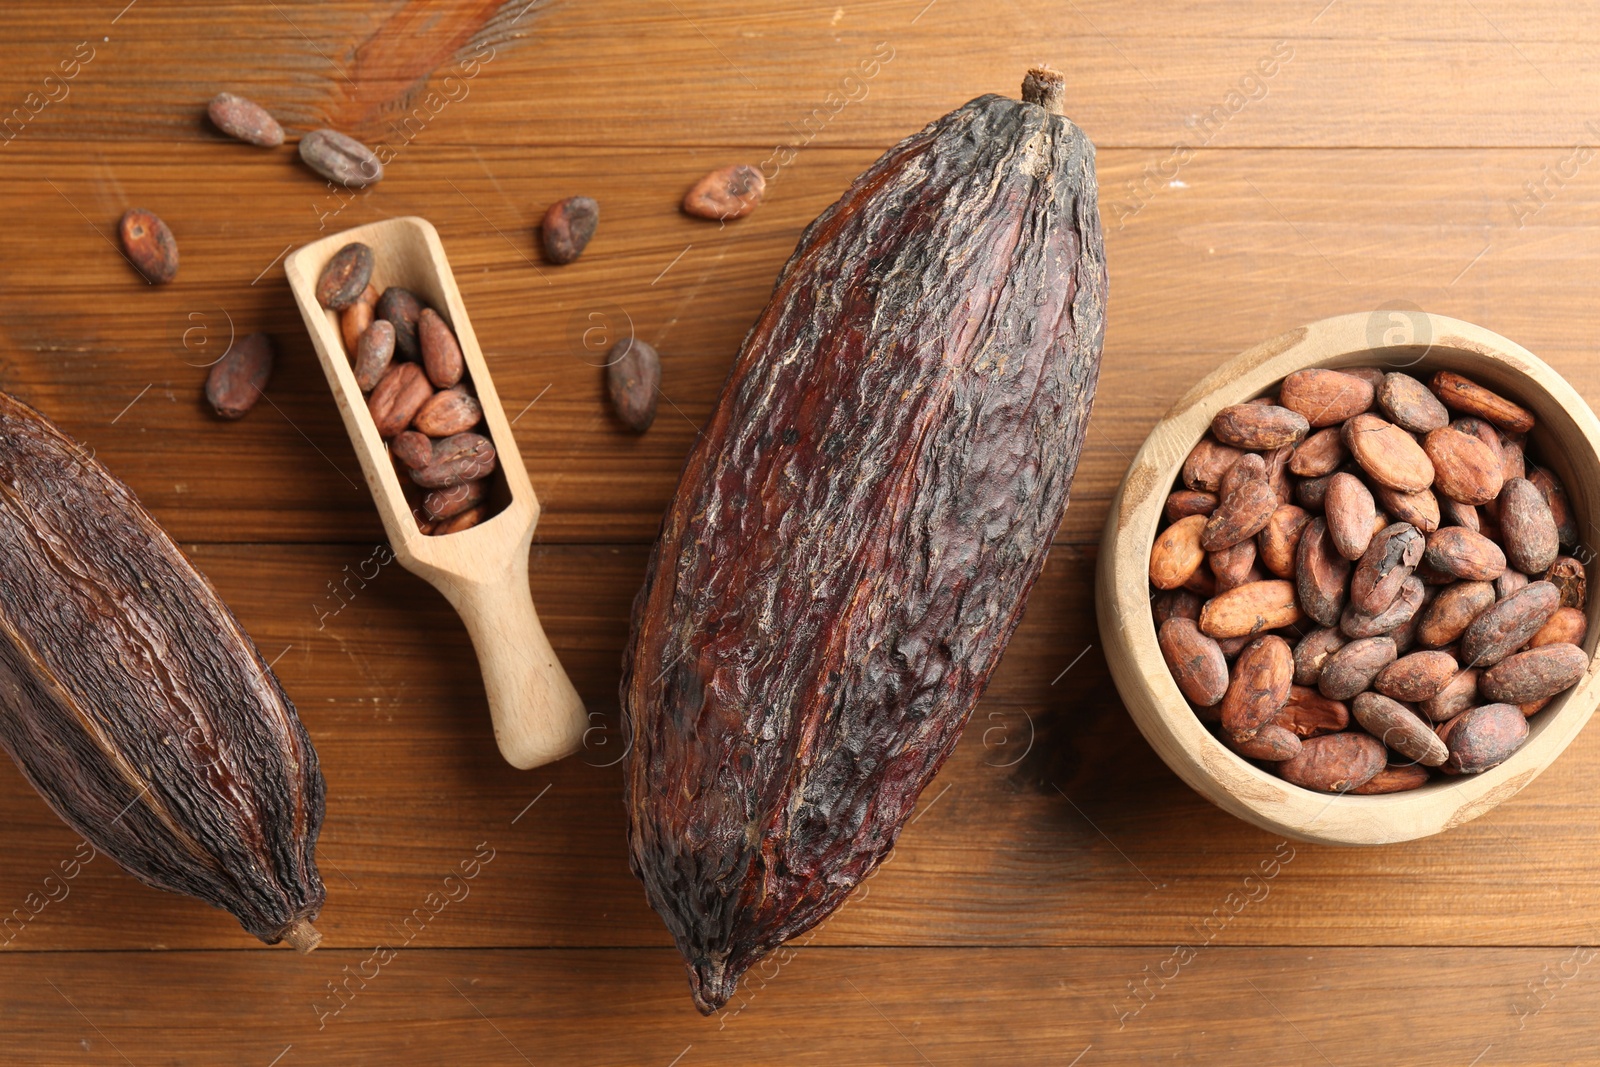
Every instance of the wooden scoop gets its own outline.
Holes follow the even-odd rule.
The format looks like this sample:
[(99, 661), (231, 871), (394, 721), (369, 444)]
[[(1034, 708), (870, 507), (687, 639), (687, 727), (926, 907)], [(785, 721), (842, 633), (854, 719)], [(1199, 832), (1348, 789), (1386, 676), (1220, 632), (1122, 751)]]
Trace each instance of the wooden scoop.
[[(439, 589), (463, 619), (479, 659), (497, 742), (506, 761), (521, 769), (542, 765), (577, 751), (587, 723), (582, 701), (562, 668), (540, 624), (529, 591), (528, 568), (531, 539), (540, 511), (435, 228), (423, 218), (408, 217), (376, 222), (318, 240), (295, 251), (284, 261), (287, 276), (355, 449), (395, 555), (406, 568)], [(403, 494), (398, 474), (357, 384), (335, 312), (321, 307), (315, 295), (316, 283), (327, 261), (352, 241), (367, 244), (374, 253), (372, 283), (379, 291), (398, 284), (432, 307), (454, 328), (499, 461), (488, 497), (494, 515), (473, 528), (443, 536), (423, 535)]]

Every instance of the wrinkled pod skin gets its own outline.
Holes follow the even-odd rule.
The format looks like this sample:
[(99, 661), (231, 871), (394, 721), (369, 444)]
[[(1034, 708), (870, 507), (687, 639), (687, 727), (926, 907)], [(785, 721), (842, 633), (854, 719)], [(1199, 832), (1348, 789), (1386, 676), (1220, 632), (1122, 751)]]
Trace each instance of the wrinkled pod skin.
[(62, 819), (94, 846), (147, 884), (194, 896), (234, 914), (246, 930), (269, 944), (285, 938), (307, 951), (319, 936), (310, 925), (325, 900), (313, 853), (323, 815), (324, 785), (314, 750), (292, 704), (231, 612), (125, 486), (38, 412), (0, 392), (0, 739), (25, 776)]
[(733, 366), (714, 412), (688, 457), (636, 599), (620, 690), (633, 739), (626, 767), (631, 866), (685, 958), (695, 1005), (707, 1015), (728, 1001), (744, 971), (768, 952), (823, 920), (885, 859), (922, 791), (954, 747), (1020, 616), (1064, 513), (1097, 381), (1107, 288), (1091, 142), (1059, 112), (1059, 82), (1054, 107), (987, 94), (894, 146), (805, 231)]

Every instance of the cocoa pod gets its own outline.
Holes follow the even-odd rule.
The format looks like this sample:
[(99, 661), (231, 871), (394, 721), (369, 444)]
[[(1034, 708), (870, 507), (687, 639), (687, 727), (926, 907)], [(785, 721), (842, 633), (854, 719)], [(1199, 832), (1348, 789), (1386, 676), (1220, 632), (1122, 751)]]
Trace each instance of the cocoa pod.
[(643, 433), (652, 425), (657, 410), (661, 376), (659, 355), (650, 344), (629, 336), (621, 340), (611, 349), (607, 360), (606, 377), (607, 391), (613, 410), (621, 421), (634, 433)]
[(417, 334), (423, 365), (429, 379), (437, 389), (449, 389), (460, 382), (465, 372), (464, 356), (457, 339), (448, 323), (430, 307), (420, 309), (417, 325)]
[(398, 358), (407, 361), (417, 361), (422, 357), (418, 337), (418, 322), (423, 308), (416, 295), (407, 290), (394, 285), (384, 290), (375, 307), (375, 317), (390, 322), (395, 332), (395, 352)]
[(417, 412), (434, 392), (419, 364), (406, 362), (393, 364), (368, 397), (369, 411), (380, 436), (387, 439), (399, 433), (409, 425)]
[(1296, 646), (1294, 652), (1294, 684), (1306, 687), (1317, 686), (1326, 659), (1348, 642), (1338, 628), (1324, 627), (1307, 634)]
[(1561, 556), (1543, 574), (1543, 580), (1549, 582), (1555, 586), (1559, 594), (1560, 606), (1582, 609), (1586, 606), (1586, 574), (1583, 564), (1573, 557)]
[(1468, 669), (1460, 672), (1450, 679), (1436, 695), (1419, 702), (1419, 710), (1428, 718), (1436, 723), (1451, 721), (1467, 710), (1479, 703), (1477, 687), (1480, 672), (1475, 669)]
[(692, 216), (715, 220), (729, 220), (741, 218), (750, 213), (761, 202), (765, 188), (765, 179), (759, 167), (743, 164), (733, 164), (714, 170), (702, 178), (686, 193), (682, 203), (683, 210)]
[(1362, 413), (1343, 424), (1344, 443), (1359, 466), (1378, 485), (1405, 492), (1416, 492), (1428, 488), (1433, 483), (1435, 474), (1431, 460), (1414, 438), (1405, 430), (1374, 415)]
[(1152, 612), (1157, 630), (1170, 618), (1186, 618), (1194, 621), (1198, 621), (1202, 604), (1200, 597), (1194, 593), (1182, 588), (1157, 593), (1152, 602)]
[(1500, 492), (1503, 478), (1500, 457), (1492, 448), (1476, 437), (1449, 426), (1429, 432), (1423, 443), (1423, 448), (1434, 469), (1434, 490), (1448, 498), (1472, 505), (1482, 505), (1494, 500)]
[(1529, 641), (1529, 648), (1535, 648), (1550, 644), (1561, 643), (1581, 645), (1586, 635), (1587, 625), (1587, 617), (1579, 608), (1564, 606), (1557, 609), (1538, 632)]
[(1492, 703), (1465, 711), (1450, 722), (1450, 729), (1444, 739), (1450, 755), (1444, 769), (1453, 773), (1468, 774), (1486, 771), (1503, 762), (1517, 750), (1527, 738), (1529, 730), (1525, 716), (1515, 705)]
[(483, 412), (480, 403), (464, 386), (460, 385), (437, 392), (425, 402), (414, 417), (413, 422), (417, 429), (430, 437), (442, 438), (470, 430), (483, 420)]
[(1427, 536), (1423, 557), (1431, 567), (1440, 572), (1469, 581), (1493, 581), (1506, 570), (1506, 558), (1500, 546), (1485, 536), (1462, 527), (1444, 527)]
[(124, 254), (145, 279), (152, 284), (162, 284), (170, 282), (175, 278), (179, 263), (178, 249), (174, 236), (164, 221), (152, 212), (144, 209), (130, 209), (120, 218), (119, 234)]
[(1380, 795), (1407, 791), (1418, 788), (1428, 782), (1431, 776), (1427, 768), (1419, 764), (1402, 764), (1387, 767), (1364, 784), (1348, 791), (1352, 795)]
[(1228, 689), (1229, 670), (1221, 650), (1215, 640), (1202, 633), (1191, 619), (1179, 617), (1162, 622), (1158, 636), (1158, 644), (1174, 680), (1187, 699), (1199, 706), (1211, 706), (1222, 700)]
[(1170, 522), (1192, 515), (1210, 515), (1218, 505), (1217, 494), (1201, 491), (1184, 489), (1172, 492), (1168, 497), (1164, 510), (1164, 517)]
[(1395, 700), (1415, 703), (1434, 698), (1459, 672), (1458, 663), (1447, 651), (1427, 650), (1403, 656), (1387, 666), (1374, 678), (1373, 686), (1376, 691)]
[(485, 478), (494, 470), (496, 454), (493, 444), (485, 436), (465, 431), (433, 443), (431, 460), (424, 467), (411, 469), (410, 478), (417, 485), (427, 489), (445, 489), (452, 486)]
[(1550, 508), (1558, 530), (1558, 539), (1563, 546), (1572, 546), (1578, 544), (1579, 532), (1566, 491), (1558, 479), (1546, 469), (1532, 469), (1528, 474), (1528, 478), (1540, 491)]
[(209, 102), (207, 110), (211, 122), (224, 134), (243, 142), (262, 147), (276, 147), (284, 143), (284, 134), (281, 126), (265, 108), (243, 97), (227, 92), (220, 92)]
[(1373, 495), (1359, 478), (1349, 473), (1336, 473), (1330, 479), (1324, 499), (1324, 509), (1328, 535), (1336, 551), (1347, 560), (1355, 561), (1361, 558), (1372, 540), (1377, 512)]
[(1488, 582), (1458, 582), (1445, 588), (1423, 612), (1416, 634), (1417, 641), (1425, 647), (1440, 648), (1458, 640), (1471, 622), (1496, 601), (1496, 590)]
[(1408, 624), (1423, 606), (1425, 588), (1420, 579), (1410, 576), (1405, 579), (1398, 593), (1386, 608), (1377, 613), (1368, 613), (1359, 610), (1354, 603), (1347, 604), (1341, 614), (1340, 628), (1343, 633), (1354, 639), (1391, 634)]
[(1380, 613), (1392, 603), (1424, 552), (1425, 540), (1418, 530), (1406, 523), (1395, 523), (1385, 528), (1374, 537), (1367, 550), (1355, 566), (1351, 578), (1349, 600), (1359, 611), (1374, 615)]
[(383, 176), (382, 163), (373, 151), (352, 137), (332, 129), (318, 129), (305, 134), (299, 142), (298, 151), (301, 158), (311, 169), (327, 180), (352, 188), (360, 188), (379, 182)]
[(248, 413), (261, 397), (274, 369), (275, 355), (271, 339), (265, 333), (252, 333), (234, 344), (209, 370), (205, 388), (206, 398), (217, 415), (226, 419), (239, 419)]
[(1301, 749), (1301, 740), (1291, 732), (1276, 724), (1269, 722), (1261, 727), (1255, 734), (1243, 739), (1236, 739), (1224, 730), (1221, 735), (1224, 744), (1242, 757), (1272, 762), (1286, 760), (1298, 755)]
[(1307, 789), (1331, 793), (1347, 793), (1371, 781), (1387, 764), (1383, 745), (1371, 736), (1353, 732), (1343, 732), (1302, 740), (1300, 754), (1276, 764), (1275, 769), (1284, 780)]
[(1413, 492), (1403, 492), (1379, 486), (1375, 491), (1376, 501), (1393, 520), (1409, 523), (1425, 534), (1430, 533), (1439, 528), (1441, 521), (1441, 505), (1433, 493), (1426, 489)]
[(422, 469), (433, 461), (433, 443), (426, 434), (416, 430), (406, 430), (396, 435), (389, 443), (390, 453), (410, 470)]
[(1553, 643), (1513, 654), (1483, 672), (1479, 680), (1479, 691), (1485, 699), (1495, 702), (1521, 704), (1551, 697), (1575, 684), (1587, 671), (1590, 659), (1582, 649), (1573, 644)]
[(483, 479), (461, 483), (444, 489), (432, 490), (424, 496), (421, 507), (427, 518), (436, 521), (452, 518), (474, 507), (485, 500), (488, 485)]
[(1296, 443), (1305, 437), (1309, 430), (1309, 424), (1303, 416), (1286, 408), (1274, 405), (1249, 403), (1228, 406), (1218, 412), (1211, 424), (1212, 433), (1223, 444), (1247, 450), (1265, 451)]
[(325, 900), (313, 853), (323, 817), (324, 784), (310, 739), (276, 676), (225, 604), (122, 483), (35, 410), (0, 393), (0, 552), (8, 563), (0, 571), (0, 739), (27, 780), (81, 838), (148, 885), (188, 894), (232, 913), (249, 933), (270, 944), (285, 939), (307, 952), (319, 938), (311, 923)]
[(1432, 378), (1430, 386), (1435, 395), (1448, 407), (1465, 414), (1482, 418), (1502, 430), (1525, 433), (1533, 428), (1536, 422), (1530, 412), (1466, 378), (1449, 371), (1439, 371)]
[(1499, 662), (1526, 643), (1548, 620), (1560, 605), (1559, 594), (1555, 586), (1545, 581), (1532, 583), (1503, 600), (1492, 605), (1477, 616), (1461, 635), (1461, 651), (1458, 659), (1466, 666), (1486, 668)]
[(1207, 435), (1197, 443), (1186, 458), (1182, 471), (1182, 479), (1185, 486), (1190, 489), (1208, 492), (1219, 492), (1224, 474), (1245, 454), (1242, 450), (1224, 445)]
[(1499, 498), (1499, 518), (1505, 557), (1510, 566), (1524, 573), (1542, 573), (1553, 565), (1559, 553), (1559, 539), (1554, 517), (1543, 495), (1533, 483), (1518, 476), (1504, 483)]
[(368, 287), (373, 268), (374, 259), (372, 249), (364, 243), (352, 242), (343, 247), (331, 257), (319, 276), (315, 289), (317, 299), (324, 308), (341, 311), (357, 302)]
[(356, 346), (353, 373), (358, 386), (363, 393), (371, 393), (392, 367), (397, 333), (392, 323), (385, 319), (375, 319), (361, 336)]
[(1257, 552), (1255, 540), (1246, 539), (1226, 548), (1211, 552), (1208, 557), (1208, 562), (1216, 581), (1215, 590), (1220, 593), (1251, 581), (1258, 581), (1262, 579), (1261, 569), (1255, 566)]
[(632, 735), (625, 759), (630, 864), (686, 959), (697, 1007), (714, 1012), (758, 958), (827, 917), (887, 855), (922, 791), (954, 747), (1017, 622), (1063, 516), (1100, 364), (1106, 283), (1091, 143), (1058, 111), (1062, 78), (1042, 70), (1032, 74), (1024, 103), (984, 95), (894, 146), (806, 230), (734, 361), (717, 403), (688, 455), (635, 603), (620, 689)]
[(1282, 580), (1264, 580), (1244, 584), (1217, 595), (1203, 606), (1199, 625), (1204, 632), (1216, 638), (1243, 637), (1291, 625), (1302, 617), (1296, 602), (1293, 584)]
[(1412, 377), (1401, 373), (1388, 373), (1376, 393), (1376, 403), (1392, 422), (1410, 432), (1425, 434), (1449, 424), (1449, 414), (1445, 407), (1423, 383)]
[(1349, 725), (1349, 708), (1344, 702), (1329, 699), (1313, 688), (1296, 684), (1291, 686), (1285, 704), (1274, 717), (1274, 723), (1303, 739), (1343, 730)]
[(1302, 534), (1297, 551), (1296, 585), (1300, 605), (1307, 615), (1323, 626), (1337, 626), (1346, 600), (1352, 565), (1335, 551), (1327, 532), (1325, 519), (1318, 517), (1309, 522)]
[(1330, 426), (1309, 435), (1295, 447), (1288, 466), (1291, 473), (1305, 478), (1315, 478), (1334, 473), (1349, 457), (1342, 439), (1342, 429), (1337, 426)]
[(1351, 714), (1360, 725), (1389, 749), (1414, 762), (1427, 766), (1441, 766), (1450, 756), (1449, 750), (1425, 721), (1400, 702), (1376, 692), (1365, 692), (1356, 696), (1351, 705)]
[(546, 256), (552, 263), (563, 265), (574, 261), (583, 252), (597, 228), (599, 213), (598, 201), (586, 196), (572, 196), (556, 202), (547, 209), (541, 224), (541, 240)]
[(1334, 370), (1311, 368), (1293, 372), (1286, 376), (1280, 386), (1278, 404), (1300, 414), (1315, 428), (1333, 426), (1370, 409), (1375, 398), (1372, 383), (1360, 378)]
[(1397, 657), (1397, 648), (1392, 638), (1385, 635), (1351, 641), (1333, 653), (1325, 660), (1318, 682), (1318, 690), (1326, 697), (1336, 700), (1347, 700), (1369, 688), (1375, 677)]
[(1266, 635), (1251, 642), (1240, 653), (1221, 704), (1221, 723), (1224, 730), (1237, 740), (1252, 736), (1263, 726), (1272, 721), (1287, 701), (1292, 680), (1293, 662), (1291, 650), (1283, 639), (1274, 635)]
[(1295, 559), (1300, 539), (1311, 518), (1303, 508), (1290, 504), (1277, 507), (1257, 537), (1258, 557), (1269, 572), (1280, 578), (1293, 578), (1295, 573)]

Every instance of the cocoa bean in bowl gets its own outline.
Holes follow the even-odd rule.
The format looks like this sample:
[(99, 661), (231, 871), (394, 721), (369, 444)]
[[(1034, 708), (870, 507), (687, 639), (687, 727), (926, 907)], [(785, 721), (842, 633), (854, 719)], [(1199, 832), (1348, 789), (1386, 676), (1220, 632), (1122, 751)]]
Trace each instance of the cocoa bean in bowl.
[(1100, 552), (1096, 605), (1110, 669), (1132, 717), (1160, 756), (1195, 790), (1246, 821), (1303, 840), (1344, 844), (1388, 843), (1427, 836), (1479, 816), (1524, 787), (1564, 750), (1600, 703), (1593, 665), (1597, 637), (1586, 574), (1595, 552), (1581, 537), (1600, 528), (1600, 422), (1572, 387), (1540, 359), (1505, 338), (1459, 320), (1424, 314), (1417, 325), (1430, 344), (1372, 348), (1365, 313), (1316, 322), (1250, 349), (1192, 388), (1151, 432), (1113, 501)]

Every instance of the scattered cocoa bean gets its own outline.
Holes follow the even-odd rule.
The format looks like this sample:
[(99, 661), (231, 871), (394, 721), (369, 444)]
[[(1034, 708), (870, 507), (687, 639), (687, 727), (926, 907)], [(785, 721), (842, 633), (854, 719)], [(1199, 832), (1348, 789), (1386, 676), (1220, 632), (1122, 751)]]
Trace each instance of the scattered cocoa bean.
[(462, 531), (477, 526), (489, 517), (489, 509), (482, 504), (463, 511), (452, 517), (438, 521), (429, 532), (434, 536), (441, 536)]
[(612, 406), (618, 417), (627, 427), (638, 434), (648, 430), (655, 417), (660, 389), (660, 363), (658, 354), (652, 346), (635, 338), (625, 338), (612, 348), (608, 356), (606, 375), (607, 389)]
[(236, 342), (209, 370), (205, 388), (206, 398), (218, 416), (229, 420), (241, 418), (251, 410), (261, 397), (273, 370), (275, 360), (272, 342), (265, 333), (253, 333)]
[(1258, 557), (1267, 570), (1279, 578), (1293, 578), (1295, 570), (1295, 558), (1299, 542), (1311, 518), (1304, 509), (1292, 504), (1277, 507), (1257, 536)]
[(1479, 703), (1477, 687), (1480, 672), (1475, 669), (1468, 669), (1458, 673), (1434, 696), (1419, 702), (1419, 710), (1437, 724), (1452, 721), (1465, 711)]
[(281, 126), (265, 108), (243, 97), (222, 91), (210, 101), (207, 109), (210, 120), (221, 132), (240, 141), (262, 147), (277, 147), (284, 142), (284, 134)]
[(1586, 635), (1587, 625), (1587, 618), (1583, 611), (1575, 607), (1564, 606), (1557, 609), (1538, 632), (1529, 641), (1529, 648), (1535, 648), (1550, 644), (1563, 643), (1581, 645)]
[(1363, 785), (1354, 788), (1348, 791), (1355, 795), (1379, 795), (1407, 791), (1418, 788), (1428, 782), (1431, 777), (1427, 768), (1419, 764), (1402, 764), (1386, 767)]
[(1579, 535), (1577, 526), (1566, 491), (1552, 473), (1543, 469), (1533, 469), (1528, 472), (1528, 479), (1539, 488), (1547, 503), (1557, 524), (1559, 542), (1565, 546), (1577, 545)]
[(541, 239), (546, 256), (552, 263), (563, 265), (574, 261), (584, 250), (596, 230), (599, 214), (598, 202), (588, 196), (572, 196), (556, 202), (547, 209), (541, 224)]
[(1421, 533), (1407, 523), (1396, 523), (1387, 527), (1375, 536), (1352, 572), (1349, 600), (1360, 611), (1374, 615), (1380, 613), (1391, 604), (1424, 552), (1425, 542)]
[(1425, 595), (1425, 587), (1420, 579), (1410, 576), (1403, 581), (1399, 592), (1382, 612), (1369, 613), (1359, 610), (1353, 602), (1346, 605), (1340, 617), (1340, 630), (1349, 637), (1355, 639), (1391, 634), (1408, 624), (1422, 607)]
[(1393, 520), (1411, 524), (1424, 534), (1430, 533), (1439, 528), (1441, 521), (1441, 504), (1432, 491), (1426, 489), (1407, 493), (1380, 486), (1375, 491), (1376, 500)]
[(433, 458), (433, 443), (426, 434), (415, 430), (405, 430), (396, 435), (390, 442), (390, 451), (408, 470), (417, 470), (429, 465)]
[(178, 249), (172, 232), (164, 222), (152, 212), (144, 209), (129, 209), (122, 217), (119, 224), (119, 233), (123, 250), (129, 260), (147, 281), (154, 284), (168, 283), (175, 278), (179, 263)]
[[(347, 352), (354, 353), (357, 349), (361, 336), (374, 320), (374, 309), (377, 295), (370, 284), (360, 298), (343, 310), (340, 314), (340, 325), (342, 338)], [(367, 300), (368, 294), (372, 297), (371, 301)]]
[(1327, 532), (1325, 519), (1318, 517), (1309, 523), (1302, 534), (1297, 552), (1297, 572), (1296, 579), (1299, 603), (1307, 615), (1323, 626), (1337, 626), (1346, 600), (1352, 565), (1335, 551)]
[(1245, 539), (1227, 548), (1211, 552), (1208, 557), (1208, 562), (1215, 579), (1215, 592), (1220, 593), (1252, 581), (1259, 581), (1263, 576), (1259, 568), (1255, 566), (1257, 553), (1256, 541)]
[(380, 181), (383, 176), (383, 167), (377, 156), (367, 146), (343, 133), (329, 129), (317, 129), (306, 134), (301, 138), (298, 148), (300, 157), (311, 169), (329, 181), (353, 188), (360, 188)]
[(740, 218), (750, 213), (762, 200), (765, 188), (765, 179), (759, 168), (745, 164), (734, 164), (714, 170), (698, 181), (683, 198), (682, 207), (685, 212), (696, 217), (715, 220), (730, 220)]

